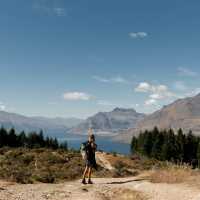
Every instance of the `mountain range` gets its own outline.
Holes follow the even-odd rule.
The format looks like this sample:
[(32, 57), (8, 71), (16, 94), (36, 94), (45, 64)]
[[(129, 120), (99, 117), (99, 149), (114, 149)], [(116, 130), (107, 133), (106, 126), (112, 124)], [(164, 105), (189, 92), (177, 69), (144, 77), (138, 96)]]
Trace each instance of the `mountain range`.
[(129, 143), (133, 135), (137, 135), (141, 130), (152, 129), (156, 126), (160, 129), (167, 129), (171, 128), (175, 130), (175, 131), (181, 127), (186, 134), (189, 130), (192, 130), (194, 135), (200, 135), (200, 94), (198, 94), (197, 96), (191, 97), (176, 100), (176, 101), (149, 115), (148, 115), (138, 122), (134, 128), (131, 128), (125, 131), (121, 134), (116, 137), (116, 139), (121, 141), (122, 140)]
[(71, 118), (57, 118), (37, 117), (29, 117), (22, 115), (14, 113), (4, 112), (6, 111), (0, 111), (0, 126), (4, 126), (3, 127), (8, 129), (14, 127), (18, 133), (19, 132), (23, 130), (26, 132), (37, 131), (38, 131), (42, 130), (49, 135), (53, 136), (57, 136), (57, 134), (62, 134), (62, 136), (72, 127), (82, 122), (82, 120), (81, 119)]
[(27, 132), (43, 130), (46, 133), (51, 136), (64, 137), (68, 134), (85, 135), (90, 127), (94, 129), (95, 133), (101, 135), (114, 136), (114, 139), (127, 142), (130, 142), (133, 135), (137, 135), (141, 130), (152, 129), (156, 126), (160, 129), (167, 129), (171, 128), (175, 130), (182, 128), (186, 134), (191, 129), (195, 135), (200, 135), (200, 94), (193, 97), (188, 97), (183, 99), (179, 99), (174, 102), (151, 114), (147, 115), (140, 113), (136, 112), (134, 109), (116, 108), (110, 112), (100, 112), (86, 119), (87, 120), (72, 118), (58, 118), (36, 117), (29, 117), (13, 113), (9, 113), (4, 111), (0, 111), (0, 126), (4, 126), (6, 128), (10, 128), (14, 127), (18, 132), (23, 130)]
[(70, 131), (73, 133), (78, 134), (87, 134), (87, 132), (88, 128), (92, 128), (95, 132), (97, 134), (109, 135), (120, 132), (129, 128), (134, 128), (137, 123), (145, 117), (145, 115), (141, 113), (138, 113), (133, 109), (116, 108), (110, 112), (100, 112), (88, 118), (77, 126), (72, 128)]
[(86, 119), (86, 120), (74, 118), (63, 118), (59, 117), (55, 118), (41, 117), (40, 116), (36, 117), (29, 117), (22, 115), (14, 113), (4, 112), (6, 111), (0, 111), (0, 126), (9, 129), (14, 127), (18, 133), (23, 130), (26, 132), (37, 131), (43, 130), (45, 134), (55, 137), (66, 137), (67, 134), (71, 134), (82, 135), (86, 134), (89, 127), (93, 128), (96, 134), (102, 134), (111, 136), (112, 134), (116, 134), (121, 131), (131, 128), (135, 127), (137, 122), (144, 118), (145, 114), (138, 113), (133, 109), (116, 108), (110, 112), (100, 112)]

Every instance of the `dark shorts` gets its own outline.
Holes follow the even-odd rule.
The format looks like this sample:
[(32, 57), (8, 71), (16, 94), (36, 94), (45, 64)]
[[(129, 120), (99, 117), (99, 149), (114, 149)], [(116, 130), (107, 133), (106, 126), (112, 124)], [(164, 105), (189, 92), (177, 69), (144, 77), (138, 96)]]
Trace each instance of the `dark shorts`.
[(87, 158), (85, 163), (87, 167), (96, 168), (96, 161), (94, 160), (87, 160)]

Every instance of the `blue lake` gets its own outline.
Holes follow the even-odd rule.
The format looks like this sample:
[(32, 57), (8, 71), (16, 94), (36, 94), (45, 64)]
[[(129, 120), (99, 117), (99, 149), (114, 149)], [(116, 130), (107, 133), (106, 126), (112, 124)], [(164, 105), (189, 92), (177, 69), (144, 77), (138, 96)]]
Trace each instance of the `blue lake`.
[[(98, 146), (98, 150), (102, 150), (108, 152), (115, 152), (123, 154), (129, 154), (130, 152), (130, 146), (129, 144), (119, 143), (121, 142), (112, 141), (111, 138), (107, 137), (96, 136), (96, 142)], [(80, 149), (80, 144), (86, 141), (87, 141), (87, 136), (75, 136), (69, 135), (65, 138), (59, 139), (60, 143), (61, 142), (64, 140), (66, 140), (69, 148)]]

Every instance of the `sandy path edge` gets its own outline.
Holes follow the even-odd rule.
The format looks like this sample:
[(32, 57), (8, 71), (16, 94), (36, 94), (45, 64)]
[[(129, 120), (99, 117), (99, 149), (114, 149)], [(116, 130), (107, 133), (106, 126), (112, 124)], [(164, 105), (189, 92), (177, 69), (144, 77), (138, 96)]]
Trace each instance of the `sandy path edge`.
[(138, 177), (130, 177), (128, 178), (97, 178), (93, 179), (95, 183), (94, 185), (88, 185), (84, 186), (80, 184), (80, 181), (76, 181), (68, 182), (61, 184), (37, 184), (29, 185), (11, 184), (6, 182), (0, 181), (0, 200), (63, 200), (81, 200), (85, 199), (90, 200), (105, 200), (107, 196), (112, 196), (112, 189), (117, 189), (124, 190), (128, 189), (141, 192), (142, 193), (151, 200), (200, 200), (200, 191), (196, 188), (188, 186), (184, 184), (157, 184), (151, 183)]

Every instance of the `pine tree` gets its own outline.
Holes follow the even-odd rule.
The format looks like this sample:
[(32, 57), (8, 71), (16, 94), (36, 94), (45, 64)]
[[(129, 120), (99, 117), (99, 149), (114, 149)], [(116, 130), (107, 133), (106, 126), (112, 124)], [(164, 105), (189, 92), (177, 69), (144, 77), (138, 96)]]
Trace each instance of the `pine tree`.
[(27, 134), (23, 131), (19, 134), (16, 133), (14, 128), (10, 129), (8, 133), (7, 130), (2, 127), (0, 129), (0, 148), (4, 146), (15, 147), (20, 147), (35, 148), (39, 148), (43, 147), (50, 148), (54, 149), (63, 148), (67, 149), (67, 143), (66, 141), (63, 147), (60, 146), (58, 141), (57, 138), (53, 138), (47, 137), (45, 140), (44, 138), (42, 129), (39, 134), (36, 132), (32, 132), (26, 135)]
[(45, 147), (49, 148), (50, 146), (50, 139), (47, 135), (45, 142)]
[(134, 135), (131, 142), (131, 153), (136, 153), (134, 152), (138, 151), (138, 145), (137, 147), (138, 143), (137, 139)]
[(60, 146), (61, 149), (68, 150), (68, 145), (67, 141), (65, 141), (61, 143)]
[(17, 145), (17, 134), (16, 136), (15, 131), (13, 127), (12, 129), (10, 129), (8, 136), (8, 146), (12, 147), (16, 147)]
[(146, 134), (149, 132), (147, 131), (144, 132), (146, 133), (140, 132), (137, 142), (137, 149), (138, 153), (139, 153), (143, 154), (143, 150), (144, 144), (145, 134)]
[(26, 135), (24, 131), (23, 131), (19, 134), (18, 139), (18, 146), (21, 147), (26, 147), (27, 145), (27, 139)]
[(192, 160), (196, 158), (197, 147), (198, 145), (197, 141), (194, 135), (193, 135), (191, 130), (190, 130), (186, 138), (185, 150), (184, 155), (184, 160), (188, 163), (192, 163)]
[(152, 154), (150, 155), (154, 158), (159, 159), (157, 160), (162, 160), (162, 148), (164, 141), (164, 136), (162, 132), (161, 132), (157, 134), (157, 136), (154, 141), (152, 149)]
[(33, 132), (31, 133), (29, 133), (28, 138), (28, 147), (31, 148), (39, 148), (40, 146), (40, 142), (39, 135), (37, 133)]
[(55, 137), (54, 140), (52, 142), (52, 148), (54, 149), (58, 149), (59, 146), (58, 141)]
[(158, 128), (155, 126), (153, 130), (151, 131), (152, 133), (152, 139), (154, 142), (157, 138), (159, 134), (160, 133)]
[(180, 163), (184, 162), (192, 164), (193, 168), (197, 166), (198, 164), (200, 168), (200, 137), (194, 136), (190, 130), (187, 135), (183, 134), (183, 129), (179, 129), (176, 135), (172, 129), (160, 131), (155, 127), (154, 129), (150, 131), (146, 130), (145, 132), (140, 132), (140, 133), (138, 137), (133, 137), (131, 143), (131, 151), (133, 152), (137, 152), (143, 155), (161, 160), (166, 160), (176, 162), (180, 162)]
[(0, 132), (0, 147), (7, 146), (8, 144), (8, 134), (6, 129), (3, 128), (5, 127), (1, 127)]
[(42, 129), (39, 134), (39, 139), (38, 137), (39, 141), (38, 141), (40, 145), (40, 147), (44, 147), (45, 145), (44, 137)]
[(200, 167), (200, 141), (198, 144), (197, 153), (198, 167), (199, 169)]
[(180, 163), (181, 161), (181, 164), (184, 160), (184, 156), (185, 140), (185, 135), (183, 133), (182, 129), (179, 129), (178, 132), (176, 139), (177, 153), (178, 159)]
[(143, 151), (144, 155), (148, 156), (149, 158), (152, 152), (153, 143), (152, 132), (145, 132), (144, 143), (143, 147)]
[(174, 161), (177, 159), (177, 154), (175, 142), (175, 137), (174, 133), (172, 129), (170, 129), (167, 134), (165, 138), (165, 140), (164, 144), (162, 148), (162, 158), (163, 160)]

